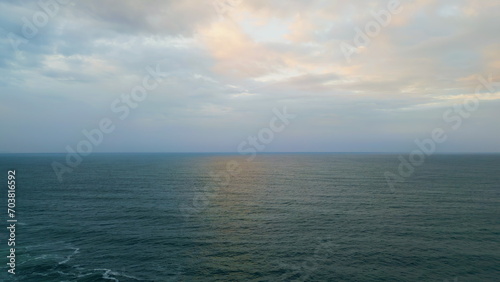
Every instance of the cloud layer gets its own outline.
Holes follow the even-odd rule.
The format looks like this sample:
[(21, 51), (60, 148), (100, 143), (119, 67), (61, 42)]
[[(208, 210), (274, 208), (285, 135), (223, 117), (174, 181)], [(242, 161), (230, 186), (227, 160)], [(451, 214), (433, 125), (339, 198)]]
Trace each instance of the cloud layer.
[[(65, 1), (48, 0), (44, 1), (0, 1), (0, 127), (1, 131), (0, 152), (64, 152), (66, 145), (75, 144), (83, 138), (81, 130), (95, 128), (102, 117), (115, 117), (110, 108), (112, 102), (138, 85), (147, 73), (146, 68), (158, 66), (167, 76), (125, 120), (117, 120), (115, 130), (95, 151), (235, 151), (239, 143), (267, 125), (273, 109), (286, 107), (298, 117), (266, 147), (266, 151), (407, 151), (414, 148), (414, 138), (425, 138), (438, 126), (449, 131), (449, 139), (439, 151), (500, 151), (500, 134), (498, 127), (500, 96), (500, 57), (499, 4), (494, 1), (465, 0), (363, 1), (292, 0), (144, 1)], [(443, 117), (446, 111), (480, 96), (479, 104), (455, 131)], [(489, 88), (480, 83), (479, 77), (492, 80)], [(397, 7), (397, 12), (391, 12), (391, 6)]]

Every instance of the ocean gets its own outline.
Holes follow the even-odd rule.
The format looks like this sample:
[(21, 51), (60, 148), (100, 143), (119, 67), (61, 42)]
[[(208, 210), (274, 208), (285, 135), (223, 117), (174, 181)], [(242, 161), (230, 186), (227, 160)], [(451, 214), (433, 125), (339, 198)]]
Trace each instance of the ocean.
[[(402, 181), (388, 185), (385, 173), (389, 171), (397, 175), (400, 162), (397, 154), (290, 153), (261, 154), (251, 161), (245, 156), (234, 154), (170, 154), (166, 153), (96, 154), (85, 156), (82, 163), (63, 175), (63, 182), (59, 181), (52, 167), (54, 161), (64, 164), (65, 154), (0, 154), (1, 180), (5, 184), (0, 196), (2, 222), (0, 248), (3, 264), (0, 281), (316, 281), (500, 281), (500, 154), (437, 154), (429, 157)], [(7, 210), (7, 170), (16, 169), (15, 275), (8, 273), (9, 237)]]

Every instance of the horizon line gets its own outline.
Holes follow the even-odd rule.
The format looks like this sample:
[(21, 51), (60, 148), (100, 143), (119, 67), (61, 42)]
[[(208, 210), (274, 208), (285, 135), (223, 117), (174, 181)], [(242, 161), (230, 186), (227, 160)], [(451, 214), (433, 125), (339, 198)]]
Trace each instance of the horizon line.
[[(276, 151), (272, 152), (260, 152), (256, 155), (263, 154), (409, 154), (412, 152), (392, 151), (344, 151), (292, 151)], [(244, 156), (249, 154), (244, 154), (236, 152), (210, 151), (203, 151), (199, 152), (193, 151), (184, 151), (180, 152), (160, 151), (153, 152), (137, 151), (131, 151), (129, 152), (94, 152), (88, 155), (97, 154), (231, 154), (240, 155)], [(500, 154), (500, 151), (494, 152), (486, 152), (476, 151), (472, 152), (468, 151), (452, 151), (448, 152), (435, 152), (427, 156), (439, 154)], [(15, 154), (66, 154), (69, 152), (0, 152), (0, 155)]]

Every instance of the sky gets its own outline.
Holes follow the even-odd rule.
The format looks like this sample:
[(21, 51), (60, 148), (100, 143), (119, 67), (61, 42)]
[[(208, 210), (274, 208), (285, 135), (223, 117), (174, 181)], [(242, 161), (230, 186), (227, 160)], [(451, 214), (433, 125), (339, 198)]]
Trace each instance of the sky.
[[(92, 152), (234, 152), (251, 147), (250, 137), (256, 136), (254, 148), (263, 152), (410, 152), (416, 148), (415, 140), (427, 140), (437, 128), (446, 134), (446, 141), (436, 144), (437, 152), (500, 152), (500, 2), (473, 0), (414, 1), (250, 0), (203, 0), (163, 1), (98, 0), (76, 1), (66, 0), (20, 1), (0, 0), (0, 152), (43, 153), (68, 151), (90, 143)], [(283, 121), (283, 115), (294, 116)]]

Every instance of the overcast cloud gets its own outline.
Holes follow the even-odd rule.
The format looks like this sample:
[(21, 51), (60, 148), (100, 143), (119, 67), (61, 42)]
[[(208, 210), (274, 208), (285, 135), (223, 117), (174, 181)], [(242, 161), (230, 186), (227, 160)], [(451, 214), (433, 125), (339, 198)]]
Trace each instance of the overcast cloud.
[[(100, 119), (108, 117), (115, 122), (116, 128), (94, 151), (107, 152), (196, 152), (200, 151), (235, 152), (239, 143), (268, 125), (275, 107), (298, 115), (285, 130), (277, 135), (265, 151), (409, 151), (414, 149), (414, 138), (428, 138), (434, 128), (441, 127), (450, 135), (437, 151), (500, 152), (500, 83), (500, 34), (500, 2), (472, 0), (400, 1), (400, 12), (392, 14), (389, 22), (364, 46), (354, 46), (358, 28), (364, 30), (367, 23), (375, 21), (373, 14), (388, 9), (388, 1), (252, 0), (217, 2), (196, 0), (160, 1), (87, 0), (59, 4), (45, 25), (37, 27), (33, 20), (44, 11), (37, 1), (0, 1), (0, 152), (64, 152), (67, 145), (74, 145), (83, 138), (82, 130), (97, 128)], [(169, 74), (125, 120), (119, 120), (110, 105), (143, 81), (148, 66)], [(481, 88), (479, 105), (456, 131), (443, 120), (442, 114), (474, 95), (480, 82), (478, 76), (487, 78), (491, 75), (494, 89)], [(342, 43), (357, 47), (348, 60), (341, 48)], [(31, 38), (26, 37), (27, 26), (33, 24), (37, 30)], [(59, 3), (47, 0), (40, 3)]]

